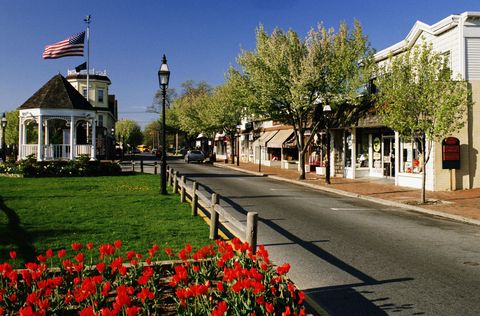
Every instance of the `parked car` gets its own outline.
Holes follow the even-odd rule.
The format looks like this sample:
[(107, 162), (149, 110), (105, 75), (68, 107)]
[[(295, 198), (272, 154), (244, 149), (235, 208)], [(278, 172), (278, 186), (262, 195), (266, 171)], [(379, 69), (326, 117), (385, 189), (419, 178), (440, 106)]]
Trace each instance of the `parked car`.
[(195, 161), (199, 162), (203, 162), (205, 158), (205, 156), (202, 151), (198, 150), (188, 150), (185, 156), (185, 162), (189, 163)]
[(147, 145), (145, 145), (141, 144), (143, 145), (138, 145), (137, 148), (139, 151), (143, 153), (144, 152), (148, 152), (150, 151)]

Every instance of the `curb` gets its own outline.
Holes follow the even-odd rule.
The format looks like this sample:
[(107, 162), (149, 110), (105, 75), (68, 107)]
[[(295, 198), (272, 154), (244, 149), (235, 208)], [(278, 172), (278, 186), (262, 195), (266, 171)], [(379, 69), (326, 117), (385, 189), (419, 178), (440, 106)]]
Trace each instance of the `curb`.
[(296, 180), (287, 179), (279, 176), (270, 175), (242, 169), (236, 167), (215, 163), (212, 165), (219, 167), (232, 169), (237, 171), (251, 174), (259, 176), (264, 176), (276, 180), (290, 183), (307, 187), (314, 189), (336, 194), (349, 197), (356, 198), (384, 205), (396, 207), (415, 212), (436, 216), (469, 224), (480, 226), (480, 220), (473, 219), (461, 216), (438, 211), (432, 210), (417, 206), (404, 204), (402, 203), (383, 199), (336, 189), (317, 185)]

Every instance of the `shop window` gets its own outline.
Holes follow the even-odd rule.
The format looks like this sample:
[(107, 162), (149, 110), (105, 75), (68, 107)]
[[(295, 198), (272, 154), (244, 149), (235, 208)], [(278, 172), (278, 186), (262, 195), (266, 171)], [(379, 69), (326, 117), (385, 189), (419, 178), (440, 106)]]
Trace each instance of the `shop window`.
[(423, 156), (421, 143), (418, 138), (412, 139), (406, 139), (402, 138), (400, 142), (400, 171), (406, 173), (421, 173), (423, 165)]
[(352, 136), (350, 132), (346, 130), (345, 135), (345, 167), (351, 167), (352, 165), (351, 157), (352, 153)]
[(368, 161), (369, 155), (368, 157), (369, 147), (369, 140), (368, 135), (364, 130), (360, 129), (356, 131), (356, 159), (357, 167), (368, 167)]
[(373, 160), (373, 167), (376, 169), (381, 169), (382, 167), (382, 156), (381, 152), (382, 144), (382, 139), (380, 134), (372, 134), (372, 138)]

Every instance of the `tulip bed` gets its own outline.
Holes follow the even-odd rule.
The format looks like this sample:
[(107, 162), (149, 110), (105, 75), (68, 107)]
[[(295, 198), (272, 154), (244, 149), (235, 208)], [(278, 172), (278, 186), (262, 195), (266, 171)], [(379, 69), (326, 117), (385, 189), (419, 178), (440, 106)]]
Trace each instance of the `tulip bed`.
[[(36, 257), (38, 262), (25, 264), (25, 269), (14, 270), (11, 263), (16, 260), (16, 252), (10, 252), (11, 261), (0, 264), (0, 315), (127, 315), (306, 315), (303, 304), (304, 296), (286, 276), (290, 266), (286, 264), (274, 268), (269, 260), (267, 250), (262, 246), (253, 254), (248, 244), (235, 239), (230, 243), (218, 240), (215, 245), (206, 246), (194, 251), (189, 243), (176, 254), (169, 248), (161, 249), (155, 244), (144, 253), (133, 251), (121, 251), (122, 243), (119, 239), (112, 244), (103, 244), (96, 247), (91, 243), (73, 243), (68, 251), (64, 249), (54, 252), (50, 249)], [(168, 265), (155, 262), (164, 253), (173, 260)], [(48, 268), (55, 257), (62, 262), (60, 268)]]

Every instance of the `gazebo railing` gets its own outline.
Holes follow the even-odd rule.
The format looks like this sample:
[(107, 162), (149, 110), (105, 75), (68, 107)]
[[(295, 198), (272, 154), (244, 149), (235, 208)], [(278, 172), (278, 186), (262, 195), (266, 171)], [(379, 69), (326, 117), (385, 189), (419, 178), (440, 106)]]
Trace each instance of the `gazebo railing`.
[[(52, 144), (48, 145), (42, 145), (44, 152), (43, 156), (44, 160), (66, 160), (70, 159), (70, 155), (71, 147), (69, 144)], [(22, 159), (30, 155), (37, 157), (38, 151), (38, 144), (27, 144), (21, 146), (20, 150), (21, 150)], [(75, 156), (85, 155), (90, 156), (91, 154), (91, 145), (75, 145)]]
[(22, 145), (20, 149), (22, 154), (22, 158), (24, 158), (30, 155), (32, 155), (37, 156), (37, 152), (38, 148), (36, 144), (24, 144), (26, 145)]

